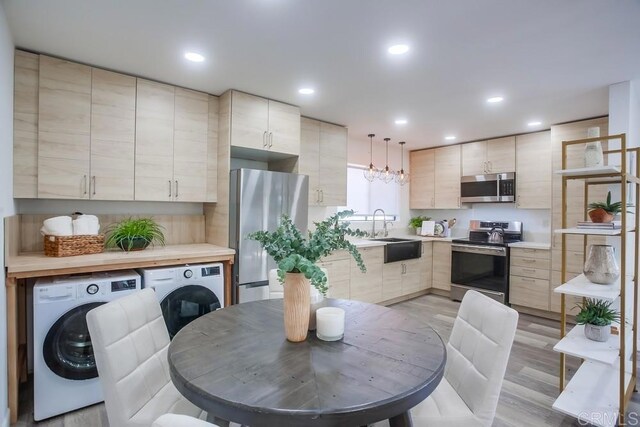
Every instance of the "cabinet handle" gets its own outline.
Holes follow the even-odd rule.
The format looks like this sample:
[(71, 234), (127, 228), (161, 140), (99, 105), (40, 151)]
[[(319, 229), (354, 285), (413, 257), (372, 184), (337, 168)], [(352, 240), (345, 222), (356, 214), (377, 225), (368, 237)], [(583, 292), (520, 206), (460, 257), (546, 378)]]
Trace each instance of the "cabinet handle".
[(520, 195), (518, 195), (517, 198), (516, 206), (519, 207), (520, 205)]
[(320, 202), (323, 203), (324, 201), (324, 194), (322, 188), (320, 191), (319, 189), (320, 197)]
[(93, 184), (92, 182), (93, 186), (93, 191), (92, 193), (95, 197), (96, 193), (96, 178), (95, 174), (92, 178)]
[(534, 259), (529, 259), (523, 258), (522, 261), (528, 263), (536, 263), (536, 260)]
[(179, 185), (178, 180), (175, 180), (175, 198), (177, 199), (179, 196)]
[(83, 184), (84, 190), (83, 195), (87, 195), (87, 175), (83, 175)]
[(491, 173), (493, 168), (492, 161), (488, 161), (489, 167), (489, 172)]
[(485, 162), (487, 161), (483, 162), (483, 172), (486, 173), (487, 173), (487, 162)]
[(172, 196), (172, 181), (170, 180), (168, 180), (169, 186), (169, 198), (173, 197)]
[(269, 148), (271, 148), (273, 144), (273, 132), (269, 132)]
[(267, 145), (267, 131), (264, 131), (263, 134), (263, 147), (266, 147)]
[(523, 277), (519, 278), (523, 281), (531, 283), (535, 283), (535, 279), (525, 278), (521, 278)]

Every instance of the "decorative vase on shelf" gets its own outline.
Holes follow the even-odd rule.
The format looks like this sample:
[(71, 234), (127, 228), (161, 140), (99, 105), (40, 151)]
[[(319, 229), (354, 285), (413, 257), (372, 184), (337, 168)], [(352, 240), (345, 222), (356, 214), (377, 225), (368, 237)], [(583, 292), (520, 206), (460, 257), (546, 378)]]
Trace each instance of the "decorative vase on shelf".
[(615, 256), (615, 249), (610, 245), (591, 245), (587, 259), (584, 266), (583, 272), (586, 278), (593, 283), (604, 285), (608, 285), (613, 283), (620, 277), (620, 271)]
[(596, 325), (588, 324), (584, 324), (584, 333), (587, 338), (594, 341), (603, 342), (607, 342), (611, 334), (611, 325), (600, 326)]
[[(586, 168), (595, 167), (600, 167), (604, 165), (603, 155), (603, 151), (602, 146), (600, 141), (596, 141), (594, 142), (586, 143), (584, 150), (584, 163)], [(600, 127), (593, 127), (587, 129), (587, 137), (589, 138), (600, 137)]]
[(608, 223), (614, 220), (614, 215), (608, 212), (601, 208), (597, 208), (589, 211), (588, 214), (592, 222), (597, 223)]
[(310, 283), (303, 273), (286, 273), (284, 284), (284, 299), (283, 301), (285, 334), (288, 341), (295, 342), (300, 342), (306, 340), (309, 325), (311, 305), (310, 296)]

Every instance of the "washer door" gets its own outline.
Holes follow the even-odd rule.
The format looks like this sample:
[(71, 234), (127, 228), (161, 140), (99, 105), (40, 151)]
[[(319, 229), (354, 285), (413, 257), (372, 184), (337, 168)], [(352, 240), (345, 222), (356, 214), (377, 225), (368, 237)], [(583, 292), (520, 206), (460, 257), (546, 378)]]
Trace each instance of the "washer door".
[(178, 331), (195, 319), (203, 315), (221, 308), (220, 301), (214, 292), (207, 288), (199, 285), (187, 285), (173, 291), (164, 298), (160, 304), (170, 337), (173, 338)]
[(92, 345), (87, 326), (86, 315), (90, 310), (101, 305), (106, 302), (93, 302), (76, 307), (66, 313), (55, 322), (46, 335), (43, 347), (43, 356), (48, 367), (56, 374), (66, 379), (75, 380), (84, 380), (98, 377)]

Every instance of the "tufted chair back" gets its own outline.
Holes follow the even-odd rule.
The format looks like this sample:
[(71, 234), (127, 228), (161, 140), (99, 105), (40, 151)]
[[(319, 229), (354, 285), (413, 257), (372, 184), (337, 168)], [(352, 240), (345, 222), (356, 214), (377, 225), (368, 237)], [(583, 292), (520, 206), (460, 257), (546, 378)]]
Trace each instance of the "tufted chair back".
[(518, 312), (498, 302), (475, 291), (467, 291), (463, 299), (447, 346), (447, 362), (444, 375), (447, 380), (477, 418), (485, 425), (491, 425), (494, 417), (511, 348), (515, 335), (518, 319)]
[(167, 352), (170, 340), (155, 292), (151, 289), (145, 289), (132, 295), (115, 300), (91, 310), (87, 315), (87, 322), (92, 342), (97, 367), (105, 398), (105, 403), (110, 425), (114, 427), (145, 426), (150, 427), (155, 419), (166, 413), (179, 413), (198, 417), (203, 415), (201, 411), (183, 398), (171, 382), (168, 363)]

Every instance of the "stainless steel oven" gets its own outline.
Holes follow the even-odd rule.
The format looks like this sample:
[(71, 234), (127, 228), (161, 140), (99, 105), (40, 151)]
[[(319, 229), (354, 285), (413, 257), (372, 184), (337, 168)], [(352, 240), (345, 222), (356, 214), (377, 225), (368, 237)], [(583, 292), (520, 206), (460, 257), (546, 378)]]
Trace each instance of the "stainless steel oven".
[(459, 301), (467, 290), (474, 289), (502, 303), (508, 302), (509, 276), (509, 250), (507, 246), (491, 246), (486, 244), (452, 243), (451, 285), (451, 298)]
[(497, 202), (515, 202), (515, 178), (515, 173), (509, 173), (490, 174), (471, 176), (463, 176), (461, 179), (460, 189), (461, 193), (461, 202), (466, 203)]

